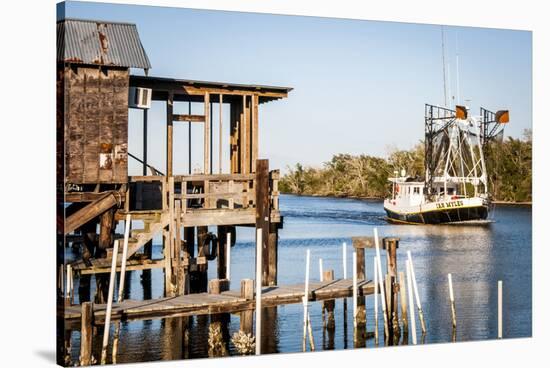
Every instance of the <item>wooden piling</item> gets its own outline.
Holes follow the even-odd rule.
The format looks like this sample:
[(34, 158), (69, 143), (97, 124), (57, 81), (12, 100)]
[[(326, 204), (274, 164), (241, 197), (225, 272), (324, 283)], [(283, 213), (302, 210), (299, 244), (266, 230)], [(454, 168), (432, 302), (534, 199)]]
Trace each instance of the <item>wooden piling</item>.
[(305, 279), (304, 288), (305, 288), (304, 292), (303, 303), (303, 330), (302, 349), (305, 353), (306, 349), (306, 343), (308, 323), (308, 307), (309, 289), (308, 291), (309, 283), (309, 279), (310, 257), (310, 251), (311, 250), (307, 249), (306, 254), (306, 260)]
[[(123, 249), (121, 261), (121, 268), (119, 280), (119, 286), (118, 290), (117, 303), (121, 303), (123, 299), (124, 293), (125, 280), (126, 270), (126, 261), (128, 248), (128, 244), (130, 232), (131, 220), (131, 215), (127, 214), (125, 222), (125, 228), (123, 245)], [(112, 360), (113, 364), (116, 364), (116, 359), (117, 355), (119, 338), (120, 330), (120, 321), (116, 321), (115, 328), (113, 339), (112, 356)]]
[(412, 271), (410, 262), (406, 262), (407, 287), (408, 294), (410, 322), (411, 332), (413, 345), (417, 345), (416, 329), (416, 325), (414, 307), (413, 294)]
[(403, 330), (405, 335), (408, 334), (408, 329), (407, 296), (407, 291), (404, 274), (401, 270), (398, 274), (399, 278), (400, 297), (401, 309), (401, 317), (403, 326)]
[(115, 281), (117, 264), (118, 250), (119, 247), (118, 240), (115, 240), (114, 245), (112, 260), (110, 276), (108, 295), (107, 302), (107, 307), (105, 317), (104, 335), (103, 338), (101, 358), (101, 363), (102, 365), (106, 364), (107, 356), (107, 349), (109, 338), (110, 324), (112, 307)]
[[(253, 310), (246, 310), (241, 312), (240, 313), (240, 330), (247, 334), (249, 333), (252, 334), (253, 326)], [(251, 279), (241, 279), (241, 298), (248, 300), (254, 300), (254, 281)]]
[(352, 276), (353, 288), (353, 317), (354, 329), (358, 328), (357, 327), (357, 256), (356, 251), (354, 251), (352, 256), (353, 262), (352, 261), (353, 272)]
[(382, 275), (381, 259), (380, 254), (380, 248), (377, 228), (374, 228), (374, 234), (376, 254), (377, 264), (377, 269), (379, 281), (381, 298), (383, 316), (384, 318), (384, 327), (385, 337), (388, 338), (389, 336), (389, 330), (387, 314), (386, 305), (386, 298), (384, 288), (384, 279)]
[(410, 264), (410, 268), (412, 281), (416, 303), (417, 309), (418, 309), (419, 317), (421, 324), (422, 334), (426, 334), (426, 327), (424, 319), (423, 311), (421, 306), (417, 283), (416, 281), (414, 268), (412, 260), (411, 252), (407, 250), (408, 262)]
[(226, 277), (230, 282), (231, 278), (231, 240), (232, 242), (231, 236), (231, 232), (227, 232), (226, 237)]
[(80, 366), (87, 366), (92, 364), (92, 348), (93, 328), (92, 324), (93, 314), (93, 304), (89, 302), (82, 303), (81, 316), (81, 326), (80, 349)]
[(502, 339), (503, 335), (502, 330), (502, 314), (503, 316), (502, 306), (503, 302), (502, 297), (502, 288), (503, 284), (502, 280), (499, 280), (498, 283), (498, 328), (497, 337), (498, 339)]
[[(334, 330), (335, 326), (334, 310), (335, 308), (335, 300), (329, 300), (322, 303), (323, 312), (327, 311), (326, 312), (326, 323), (323, 325), (329, 330)], [(323, 281), (334, 281), (334, 270), (325, 270), (323, 273)]]
[[(355, 251), (356, 255), (355, 265), (357, 272), (357, 280), (359, 281), (366, 280), (365, 250), (365, 248), (359, 247), (355, 247)], [(357, 305), (356, 322), (357, 326), (366, 326), (366, 308), (365, 297), (357, 295)]]
[(452, 277), (451, 273), (448, 273), (448, 275), (449, 297), (451, 306), (451, 316), (452, 326), (453, 330), (456, 329), (456, 313), (455, 304), (454, 293), (453, 288)]
[(256, 161), (256, 177), (255, 181), (256, 197), (256, 229), (262, 229), (261, 247), (262, 251), (262, 274), (263, 286), (269, 285), (269, 271), (271, 263), (269, 248), (270, 215), (269, 186), (269, 164), (268, 160), (260, 159)]
[(378, 322), (378, 288), (379, 290), (378, 283), (378, 265), (377, 258), (375, 255), (373, 264), (374, 263), (373, 267), (374, 273), (374, 311), (375, 331), (374, 329), (375, 344), (378, 345), (378, 329), (379, 331)]
[(256, 307), (256, 340), (255, 352), (257, 356), (261, 354), (261, 306), (262, 282), (262, 278), (263, 274), (262, 269), (262, 260), (263, 246), (262, 248), (263, 239), (262, 235), (263, 229), (259, 227), (256, 231)]

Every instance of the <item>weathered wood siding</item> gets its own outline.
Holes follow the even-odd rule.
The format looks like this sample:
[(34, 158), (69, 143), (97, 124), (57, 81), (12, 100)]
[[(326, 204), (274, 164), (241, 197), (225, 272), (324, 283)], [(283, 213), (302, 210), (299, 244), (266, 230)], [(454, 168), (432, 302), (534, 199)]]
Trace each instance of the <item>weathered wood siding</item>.
[(128, 96), (129, 74), (127, 69), (116, 69), (81, 66), (65, 67), (65, 154), (66, 182), (77, 184), (106, 183), (127, 183), (128, 152)]

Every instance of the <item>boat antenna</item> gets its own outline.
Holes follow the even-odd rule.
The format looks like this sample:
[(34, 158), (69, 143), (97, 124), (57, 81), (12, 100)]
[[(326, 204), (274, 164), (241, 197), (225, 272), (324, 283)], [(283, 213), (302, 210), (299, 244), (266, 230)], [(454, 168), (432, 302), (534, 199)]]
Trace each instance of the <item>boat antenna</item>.
[(456, 31), (455, 36), (455, 42), (456, 62), (456, 78), (457, 98), (457, 104), (460, 105), (460, 91), (459, 72), (459, 62), (458, 43), (458, 36)]
[(441, 35), (442, 51), (442, 55), (443, 75), (443, 79), (444, 95), (445, 107), (448, 107), (447, 85), (446, 67), (445, 56), (444, 32), (444, 29), (442, 24), (441, 29)]

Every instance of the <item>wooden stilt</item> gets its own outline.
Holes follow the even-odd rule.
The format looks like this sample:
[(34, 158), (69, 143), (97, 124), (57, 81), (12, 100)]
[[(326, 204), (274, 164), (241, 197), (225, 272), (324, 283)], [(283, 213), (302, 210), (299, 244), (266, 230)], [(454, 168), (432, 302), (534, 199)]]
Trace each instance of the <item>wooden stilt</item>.
[(411, 252), (407, 250), (408, 261), (410, 264), (411, 272), (411, 276), (413, 285), (416, 304), (418, 311), (421, 324), (422, 334), (426, 334), (426, 327), (424, 319), (423, 311), (421, 306), (417, 283), (416, 280), (414, 268), (412, 260)]
[(93, 304), (89, 302), (82, 303), (81, 316), (81, 326), (80, 349), (80, 366), (87, 366), (92, 364), (92, 343), (93, 329), (92, 325), (93, 313)]
[[(241, 312), (240, 313), (240, 328), (244, 333), (248, 333), (252, 334), (253, 326), (253, 310), (246, 310)], [(244, 298), (246, 300), (250, 300), (254, 299), (254, 281), (250, 279), (242, 279), (241, 282), (241, 298)]]
[(263, 274), (262, 269), (262, 252), (263, 254), (262, 245), (263, 240), (262, 233), (262, 228), (258, 228), (256, 231), (256, 307), (256, 344), (255, 351), (256, 355), (261, 355), (261, 325), (262, 321), (261, 316), (261, 306), (262, 284), (262, 278)]
[(413, 289), (411, 263), (409, 260), (406, 264), (407, 284), (408, 297), (409, 305), (410, 323), (412, 339), (413, 344), (415, 345), (417, 344), (416, 329), (416, 324), (414, 308), (413, 293)]
[(112, 261), (108, 293), (106, 314), (105, 315), (105, 323), (103, 341), (102, 345), (101, 362), (102, 365), (106, 364), (107, 358), (107, 349), (109, 338), (110, 324), (112, 307), (114, 291), (114, 286), (115, 282), (117, 261), (119, 244), (118, 245), (118, 240), (115, 240)]

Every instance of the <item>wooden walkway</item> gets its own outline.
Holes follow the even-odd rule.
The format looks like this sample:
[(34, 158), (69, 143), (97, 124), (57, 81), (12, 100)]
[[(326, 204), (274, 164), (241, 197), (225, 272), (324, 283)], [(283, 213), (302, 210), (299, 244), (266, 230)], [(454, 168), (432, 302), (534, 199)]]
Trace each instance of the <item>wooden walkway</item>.
[[(241, 297), (240, 290), (229, 290), (220, 294), (200, 293), (140, 301), (136, 300), (126, 300), (119, 304), (113, 304), (112, 311), (112, 320), (139, 320), (223, 313), (233, 313), (255, 308), (255, 299), (248, 300)], [(267, 286), (262, 288), (262, 307), (271, 307), (286, 304), (301, 303), (304, 295), (304, 284), (291, 285)], [(339, 279), (334, 281), (320, 282), (310, 282), (308, 300), (313, 301), (318, 301), (349, 297), (353, 295), (351, 279)], [(80, 325), (81, 305), (65, 306), (64, 317), (67, 324), (74, 328)], [(358, 297), (374, 293), (374, 284), (368, 280), (358, 281)], [(94, 304), (93, 310), (95, 323), (100, 324), (104, 323), (106, 304)]]

